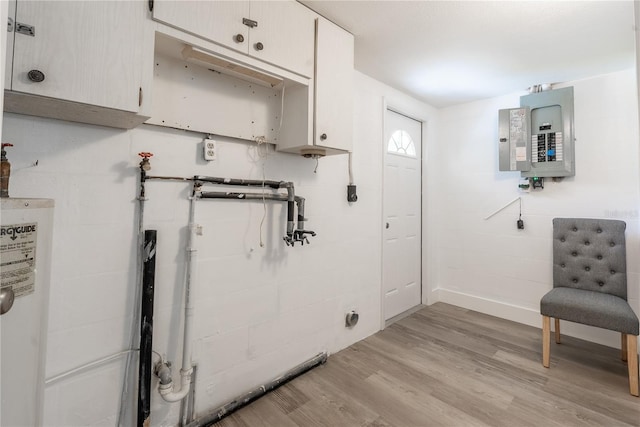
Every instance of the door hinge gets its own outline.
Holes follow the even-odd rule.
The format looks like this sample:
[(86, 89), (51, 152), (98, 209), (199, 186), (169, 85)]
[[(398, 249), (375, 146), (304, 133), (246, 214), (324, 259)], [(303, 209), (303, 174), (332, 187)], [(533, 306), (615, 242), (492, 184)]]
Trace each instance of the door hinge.
[(246, 18), (243, 18), (243, 24), (251, 28), (254, 28), (258, 26), (258, 22), (257, 21)]
[(8, 17), (8, 24), (7, 31), (9, 32), (13, 32), (14, 30), (14, 22), (13, 18)]
[(141, 107), (143, 100), (143, 90), (141, 86), (139, 89), (139, 107)]
[(154, 0), (148, 0), (148, 7), (150, 12), (153, 12), (154, 6)]

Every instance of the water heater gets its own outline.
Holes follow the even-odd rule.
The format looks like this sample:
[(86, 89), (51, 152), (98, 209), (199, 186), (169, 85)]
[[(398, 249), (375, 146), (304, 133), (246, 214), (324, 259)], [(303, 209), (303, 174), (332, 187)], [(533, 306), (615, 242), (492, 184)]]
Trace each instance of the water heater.
[(1, 335), (0, 350), (1, 379), (0, 398), (0, 426), (42, 426), (49, 291), (54, 201), (46, 199), (1, 198), (0, 251), (0, 331)]

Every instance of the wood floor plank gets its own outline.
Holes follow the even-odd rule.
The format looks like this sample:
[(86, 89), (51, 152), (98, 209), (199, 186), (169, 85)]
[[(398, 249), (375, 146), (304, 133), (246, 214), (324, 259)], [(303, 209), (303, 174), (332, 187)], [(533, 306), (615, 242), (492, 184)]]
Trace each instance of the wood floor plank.
[(330, 356), (327, 363), (294, 380), (223, 420), (217, 425), (224, 427), (270, 426), (402, 427), (441, 426), (550, 426), (640, 426), (640, 399), (629, 395), (627, 367), (620, 359), (620, 351), (564, 335), (561, 344), (551, 343), (550, 369), (542, 366), (541, 329), (519, 324), (443, 303), (436, 303), (409, 316), (340, 352)]

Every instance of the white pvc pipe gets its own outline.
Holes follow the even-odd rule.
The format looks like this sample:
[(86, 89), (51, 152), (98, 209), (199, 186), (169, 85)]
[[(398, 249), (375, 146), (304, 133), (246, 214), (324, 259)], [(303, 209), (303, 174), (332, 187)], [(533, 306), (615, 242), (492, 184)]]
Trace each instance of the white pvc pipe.
[(519, 200), (521, 200), (521, 197), (517, 197), (492, 213), (484, 218), (484, 220), (488, 220), (489, 219), (498, 213), (505, 209), (512, 204)]
[(180, 389), (175, 390), (173, 381), (167, 384), (159, 384), (159, 392), (162, 398), (168, 402), (176, 402), (181, 400), (189, 393), (193, 369), (192, 364), (192, 331), (194, 307), (194, 286), (196, 274), (197, 250), (195, 242), (198, 227), (195, 223), (195, 202), (198, 196), (194, 194), (191, 198), (190, 206), (189, 227), (189, 235), (187, 245), (187, 268), (185, 282), (185, 312), (183, 342), (182, 369), (180, 370), (181, 382)]

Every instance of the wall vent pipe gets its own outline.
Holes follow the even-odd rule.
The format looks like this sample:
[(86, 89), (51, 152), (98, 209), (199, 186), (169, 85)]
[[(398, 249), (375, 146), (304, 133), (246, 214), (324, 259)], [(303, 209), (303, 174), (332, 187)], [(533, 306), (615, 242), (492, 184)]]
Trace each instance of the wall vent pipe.
[(328, 357), (327, 353), (323, 352), (297, 366), (281, 376), (265, 384), (242, 396), (235, 399), (231, 402), (220, 407), (212, 412), (190, 423), (185, 427), (205, 427), (210, 426), (220, 421), (238, 410), (297, 377), (326, 362)]

